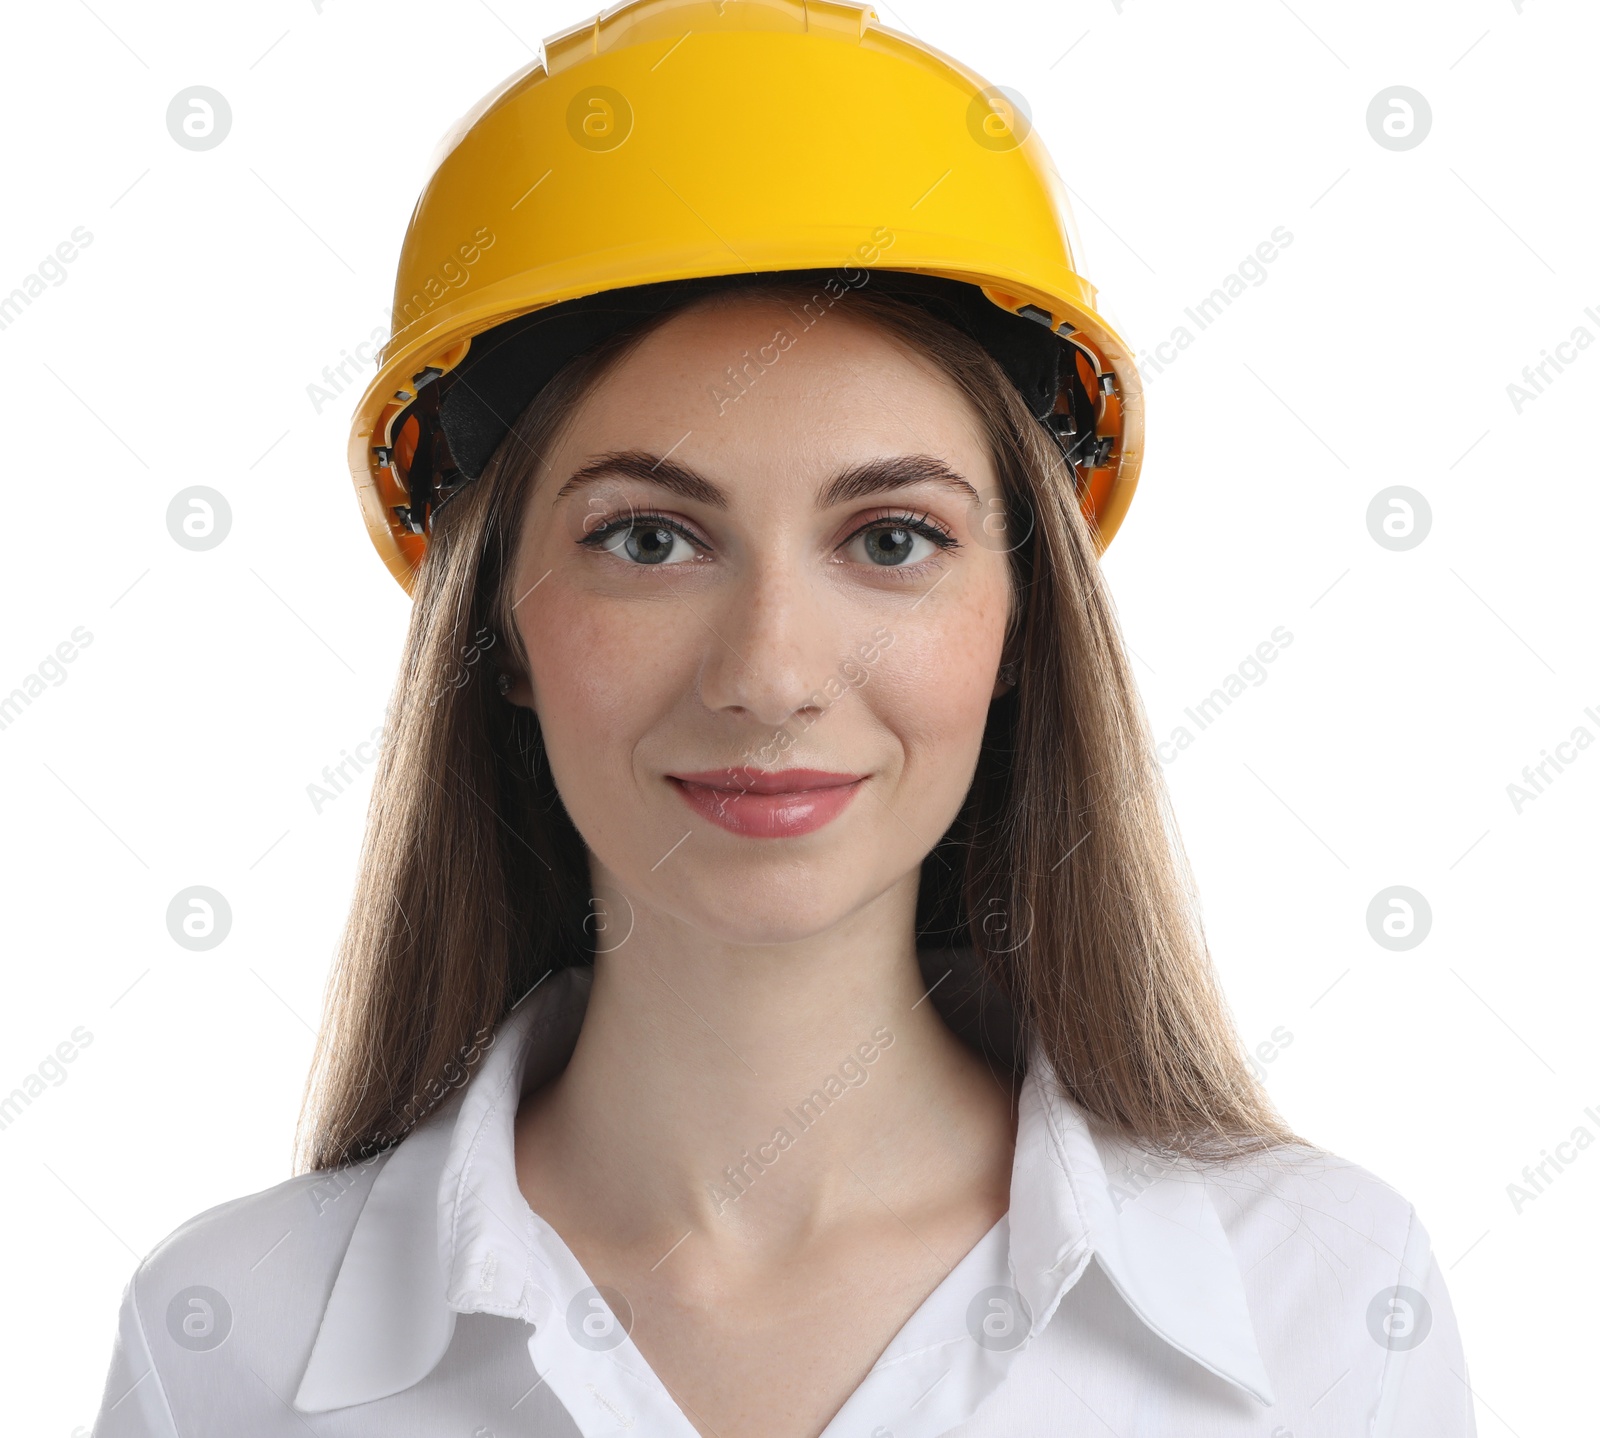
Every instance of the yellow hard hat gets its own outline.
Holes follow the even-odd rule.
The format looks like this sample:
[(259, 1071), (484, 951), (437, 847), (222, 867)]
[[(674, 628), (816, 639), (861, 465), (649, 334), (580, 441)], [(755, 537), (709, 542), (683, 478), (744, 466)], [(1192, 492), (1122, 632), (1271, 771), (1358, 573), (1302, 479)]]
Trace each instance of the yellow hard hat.
[(960, 323), (995, 354), (1070, 459), (1080, 504), (1103, 550), (1117, 530), (1135, 489), (1142, 451), (1142, 389), (1129, 349), (1095, 310), (1096, 291), (1075, 269), (1065, 188), (1020, 102), (938, 51), (878, 24), (871, 8), (836, 0), (633, 0), (546, 41), (541, 57), (479, 102), (446, 139), (409, 222), (398, 267), (390, 337), (353, 417), (348, 457), (371, 541), (407, 591), (425, 551), (430, 512), (473, 478), (540, 384), (589, 343), (704, 286), (793, 271), (885, 286)]

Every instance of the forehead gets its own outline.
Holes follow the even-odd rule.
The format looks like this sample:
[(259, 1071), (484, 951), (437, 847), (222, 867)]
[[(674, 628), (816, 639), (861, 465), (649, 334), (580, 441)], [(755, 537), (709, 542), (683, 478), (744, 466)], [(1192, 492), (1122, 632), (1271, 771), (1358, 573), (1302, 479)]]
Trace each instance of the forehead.
[(934, 454), (968, 475), (979, 489), (994, 477), (980, 415), (956, 382), (934, 361), (839, 302), (823, 307), (824, 293), (816, 304), (744, 295), (721, 295), (673, 313), (632, 349), (581, 402), (558, 447), (556, 468), (570, 468), (591, 453), (634, 447), (698, 465), (715, 465), (729, 484), (752, 465), (769, 476), (778, 469), (798, 477), (868, 457), (904, 453)]

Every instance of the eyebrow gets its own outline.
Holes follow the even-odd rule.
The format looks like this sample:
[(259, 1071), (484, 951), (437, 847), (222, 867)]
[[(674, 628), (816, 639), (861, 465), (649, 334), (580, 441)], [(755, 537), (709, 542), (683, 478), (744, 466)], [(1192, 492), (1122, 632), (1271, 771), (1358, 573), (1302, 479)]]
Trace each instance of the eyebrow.
[[(981, 497), (968, 481), (939, 459), (922, 453), (873, 459), (838, 471), (822, 486), (815, 501), (819, 510), (914, 484), (933, 482), (959, 492), (965, 498), (977, 503)], [(723, 511), (731, 507), (727, 493), (700, 473), (665, 456), (657, 456), (641, 450), (610, 451), (586, 463), (574, 472), (554, 497), (559, 500), (604, 477), (623, 476), (654, 484), (686, 498)]]

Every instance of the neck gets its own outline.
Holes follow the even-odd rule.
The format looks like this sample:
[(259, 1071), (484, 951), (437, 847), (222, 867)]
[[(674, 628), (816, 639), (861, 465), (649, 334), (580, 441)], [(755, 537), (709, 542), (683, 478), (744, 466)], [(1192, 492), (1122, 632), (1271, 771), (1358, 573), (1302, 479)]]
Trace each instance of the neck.
[(517, 1119), (517, 1175), (530, 1204), (562, 1232), (573, 1228), (620, 1246), (662, 1249), (689, 1232), (747, 1258), (780, 1258), (866, 1211), (910, 1213), (940, 1201), (945, 1181), (972, 1187), (974, 1172), (987, 1172), (1007, 1191), (1014, 1131), (1012, 1087), (993, 1077), (986, 1061), (950, 1030), (927, 994), (914, 940), (915, 876), (839, 927), (802, 941), (764, 945), (723, 943), (634, 904), (632, 930), (613, 952), (600, 953), (578, 1042), (564, 1071), (524, 1100)]

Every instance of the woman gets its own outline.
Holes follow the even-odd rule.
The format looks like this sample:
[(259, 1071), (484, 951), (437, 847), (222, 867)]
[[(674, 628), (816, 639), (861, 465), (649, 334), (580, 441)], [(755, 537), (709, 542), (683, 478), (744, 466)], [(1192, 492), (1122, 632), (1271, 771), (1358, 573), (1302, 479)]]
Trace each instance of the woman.
[[(1472, 1434), (1467, 1375), (1440, 1272), (1410, 1204), (1370, 1175), (1295, 1138), (1250, 1078), (1210, 971), (1099, 563), (1138, 470), (1138, 380), (1069, 260), (1047, 161), (1009, 101), (844, 4), (732, 9), (676, 1), (632, 6), (547, 45), (546, 64), (487, 101), (452, 141), (413, 219), (397, 289), (397, 332), (357, 416), (353, 458), (374, 540), (415, 601), (351, 917), (310, 1098), (302, 1176), (194, 1219), (152, 1254), (130, 1283), (98, 1433), (925, 1435), (949, 1433)], [(807, 140), (776, 157), (727, 124), (759, 86)], [(933, 188), (882, 199), (876, 227), (857, 201), (957, 143)], [(720, 207), (705, 215), (671, 183), (715, 162)], [(438, 240), (483, 220), (444, 269)]]

